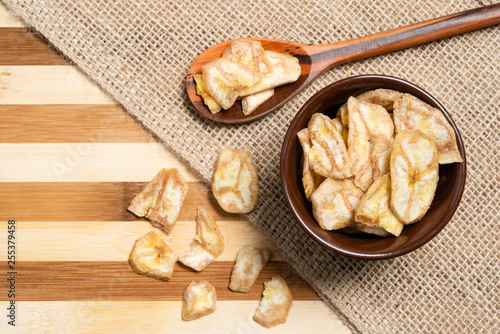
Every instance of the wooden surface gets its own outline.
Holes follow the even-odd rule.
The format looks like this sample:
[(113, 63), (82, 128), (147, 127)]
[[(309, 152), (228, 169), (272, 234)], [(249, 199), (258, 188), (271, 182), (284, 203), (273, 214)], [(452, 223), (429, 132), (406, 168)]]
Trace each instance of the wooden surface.
[[(290, 270), (280, 254), (275, 251), (249, 294), (233, 293), (227, 287), (231, 270), (238, 250), (246, 244), (272, 248), (270, 241), (239, 216), (225, 213), (218, 207), (209, 191), (192, 173), (99, 88), (31, 31), (8, 13), (0, 3), (0, 253), (0, 306), (5, 310), (10, 300), (7, 295), (7, 220), (16, 219), (16, 297), (17, 315), (15, 328), (7, 325), (7, 318), (3, 315), (0, 321), (0, 333), (305, 333), (346, 333), (350, 332), (307, 285)], [(225, 250), (216, 262), (198, 274), (177, 264), (171, 282), (161, 282), (135, 274), (128, 265), (127, 258), (135, 239), (154, 229), (147, 220), (137, 218), (126, 210), (129, 201), (163, 167), (177, 167), (189, 183), (189, 191), (178, 221), (168, 240), (176, 255), (186, 250), (195, 234), (195, 215), (197, 207), (204, 207), (214, 215), (225, 238)], [(290, 286), (295, 300), (287, 323), (269, 330), (263, 329), (251, 319), (260, 299), (264, 282), (277, 273), (284, 276)], [(191, 280), (206, 279), (216, 287), (218, 296), (217, 310), (214, 314), (195, 321), (183, 322), (180, 316), (182, 290)]]

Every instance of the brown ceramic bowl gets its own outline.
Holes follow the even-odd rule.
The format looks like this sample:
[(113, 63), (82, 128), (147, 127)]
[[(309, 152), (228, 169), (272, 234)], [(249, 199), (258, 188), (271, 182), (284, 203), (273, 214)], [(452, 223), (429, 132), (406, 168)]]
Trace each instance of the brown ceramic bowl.
[[(458, 206), (464, 189), (466, 173), (465, 151), (461, 137), (457, 128), (450, 116), (442, 105), (426, 91), (407, 81), (397, 78), (379, 75), (363, 75), (348, 78), (338, 81), (324, 88), (309, 99), (299, 111), (291, 123), (283, 143), (280, 168), (283, 193), (288, 206), (299, 224), (311, 237), (324, 246), (334, 251), (347, 256), (360, 259), (384, 259), (393, 258), (411, 252), (426, 243), (441, 231), (451, 218)], [(365, 234), (358, 234), (350, 235), (335, 231), (328, 231), (321, 228), (314, 219), (312, 213), (312, 206), (305, 196), (300, 174), (300, 160), (302, 149), (296, 135), (298, 131), (306, 127), (312, 114), (317, 113), (323, 113), (334, 119), (339, 107), (351, 96), (356, 96), (376, 88), (385, 88), (412, 94), (423, 101), (442, 111), (444, 115), (455, 131), (458, 146), (464, 162), (444, 165), (439, 166), (439, 181), (434, 199), (430, 208), (422, 220), (411, 225), (404, 227), (403, 231), (399, 237), (381, 237)]]

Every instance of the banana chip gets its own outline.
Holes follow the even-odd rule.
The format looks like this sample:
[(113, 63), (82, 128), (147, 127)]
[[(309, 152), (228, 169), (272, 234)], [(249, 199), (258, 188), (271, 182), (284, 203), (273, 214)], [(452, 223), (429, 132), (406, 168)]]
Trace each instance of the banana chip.
[[(357, 99), (361, 101), (379, 105), (385, 108), (388, 112), (393, 110), (394, 103), (401, 98), (403, 94), (400, 92), (388, 89), (378, 89), (374, 90), (368, 91), (356, 97)], [(340, 107), (337, 115), (341, 120), (342, 124), (346, 127), (348, 126), (348, 115), (347, 102)]]
[(224, 57), (244, 65), (251, 70), (263, 74), (271, 73), (271, 64), (262, 46), (261, 42), (248, 39), (239, 39), (233, 41), (227, 49), (223, 53), (223, 57)]
[(193, 281), (184, 290), (183, 294), (181, 315), (183, 320), (195, 320), (212, 313), (216, 310), (216, 301), (217, 297), (215, 288), (211, 284), (204, 280), (197, 283)]
[(402, 98), (397, 101), (394, 105), (394, 121), (397, 133), (406, 130), (419, 130), (431, 138), (436, 143), (438, 151), (438, 163), (445, 164), (459, 162), (463, 162), (461, 155), (458, 149), (454, 130), (446, 119), (441, 111), (429, 105), (410, 94), (404, 94)]
[(355, 185), (351, 179), (338, 180), (330, 179), (326, 179), (311, 196), (313, 216), (321, 227), (326, 230), (334, 230), (354, 225), (354, 218), (355, 212), (364, 193)]
[(270, 328), (285, 323), (289, 312), (292, 306), (293, 301), (291, 292), (286, 282), (279, 276), (273, 276), (271, 280), (265, 283), (265, 286), (262, 299), (253, 318), (261, 327)]
[(309, 139), (309, 133), (307, 127), (298, 132), (297, 136), (301, 145), (303, 149), (302, 164), (303, 167), (302, 172), (302, 180), (305, 194), (307, 199), (310, 199), (311, 194), (315, 191), (324, 180), (323, 176), (319, 175), (310, 167), (309, 160), (309, 152), (311, 147), (311, 143)]
[(319, 113), (313, 114), (308, 124), (309, 137), (312, 144), (308, 157), (310, 166), (316, 173), (322, 176), (335, 179), (344, 179), (352, 176), (352, 169), (347, 152), (346, 146), (341, 135), (337, 130), (328, 116)]
[(204, 89), (210, 96), (214, 98), (223, 109), (229, 109), (234, 103), (238, 97), (238, 92), (243, 88), (252, 86), (261, 79), (263, 75), (253, 70), (248, 69), (246, 66), (225, 57), (215, 59), (215, 60), (207, 64), (202, 67), (203, 83)]
[(252, 246), (244, 246), (238, 253), (236, 261), (232, 271), (229, 287), (232, 291), (239, 292), (250, 292), (250, 291), (260, 272), (263, 268), (271, 255), (270, 251), (266, 249), (259, 249)]
[(203, 66), (201, 77), (198, 73), (195, 77), (197, 94), (201, 96), (212, 114), (219, 112), (221, 108), (227, 110), (233, 105), (238, 97), (242, 98), (242, 109), (245, 116), (250, 114), (273, 95), (275, 87), (295, 81), (300, 77), (301, 69), (298, 59), (287, 54), (264, 50), (260, 42), (249, 39), (239, 39), (233, 41), (221, 57)]
[(433, 200), (438, 181), (438, 158), (437, 147), (433, 140), (419, 130), (407, 130), (398, 133), (395, 138), (393, 150), (390, 161), (390, 166), (391, 188), (392, 192), (390, 201), (392, 212), (403, 224), (408, 225), (421, 219), (425, 214), (429, 208)]
[(183, 253), (178, 256), (178, 261), (191, 268), (197, 271), (201, 271), (210, 265), (215, 259), (215, 257), (198, 243), (193, 243), (188, 251)]
[(348, 135), (348, 153), (353, 173), (355, 177), (354, 182), (361, 190), (366, 191), (371, 184), (380, 177), (389, 171), (389, 163), (394, 133), (394, 125), (386, 109), (378, 105), (361, 101), (351, 96), (348, 101), (349, 134)]
[(223, 252), (224, 248), (224, 239), (212, 215), (208, 213), (205, 209), (198, 209), (196, 220), (197, 224), (197, 234), (194, 240), (215, 257), (219, 256)]
[(242, 97), (250, 95), (282, 85), (296, 81), (300, 77), (301, 69), (298, 59), (287, 54), (270, 51), (265, 51), (270, 63), (271, 68), (271, 72), (267, 74), (259, 81), (253, 85), (248, 86), (239, 92), (239, 96)]
[(356, 211), (355, 221), (361, 224), (356, 224), (357, 228), (364, 232), (381, 236), (388, 236), (390, 232), (391, 235), (399, 236), (404, 226), (394, 215), (390, 207), (391, 187), (390, 173), (387, 173), (372, 184), (362, 198)]
[(213, 173), (211, 189), (214, 195), (221, 208), (230, 213), (248, 213), (254, 209), (258, 200), (258, 174), (250, 152), (246, 150), (234, 149), (224, 149), (219, 154), (218, 159)]
[(171, 169), (162, 169), (131, 202), (128, 210), (140, 217), (146, 217), (163, 229), (168, 233), (174, 225), (178, 216), (188, 189), (188, 184), (177, 169), (173, 168)]
[(266, 101), (271, 98), (274, 94), (274, 89), (268, 89), (270, 90), (265, 90), (261, 92), (246, 96), (242, 98), (242, 110), (244, 115), (248, 115), (250, 114)]
[(196, 90), (197, 94), (201, 96), (204, 102), (204, 103), (209, 109), (212, 114), (216, 114), (217, 113), (221, 110), (221, 106), (217, 103), (217, 101), (210, 96), (204, 89), (203, 85), (203, 81), (202, 74), (195, 74), (193, 77), (195, 81), (196, 85)]
[(172, 250), (163, 239), (162, 235), (154, 231), (152, 231), (136, 240), (129, 256), (129, 264), (136, 273), (160, 280), (169, 280), (172, 275), (174, 267), (174, 261), (172, 258)]
[(179, 255), (178, 260), (185, 265), (190, 267), (197, 271), (200, 271), (204, 269), (214, 261), (224, 250), (224, 239), (213, 217), (203, 209), (198, 209), (196, 220), (197, 225), (196, 226), (197, 233), (191, 245), (189, 250)]

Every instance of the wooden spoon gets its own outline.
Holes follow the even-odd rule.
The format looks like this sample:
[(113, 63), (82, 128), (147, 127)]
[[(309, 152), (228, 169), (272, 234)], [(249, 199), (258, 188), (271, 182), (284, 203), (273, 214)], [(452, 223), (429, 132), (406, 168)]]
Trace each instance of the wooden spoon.
[(266, 115), (283, 105), (306, 87), (320, 75), (332, 67), (352, 61), (366, 58), (406, 48), (466, 32), (494, 25), (500, 23), (500, 3), (458, 13), (395, 29), (347, 41), (321, 45), (311, 45), (300, 43), (262, 38), (250, 38), (261, 42), (264, 49), (290, 54), (298, 58), (301, 66), (301, 75), (296, 82), (275, 88), (275, 95), (263, 104), (248, 116), (243, 115), (241, 108), (241, 103), (237, 102), (228, 110), (223, 110), (216, 114), (212, 114), (204, 104), (200, 96), (196, 94), (196, 90), (193, 75), (202, 72), (202, 66), (211, 61), (221, 56), (223, 51), (230, 45), (231, 40), (212, 46), (199, 55), (188, 70), (186, 81), (188, 95), (197, 111), (206, 118), (223, 123), (236, 124), (250, 122)]

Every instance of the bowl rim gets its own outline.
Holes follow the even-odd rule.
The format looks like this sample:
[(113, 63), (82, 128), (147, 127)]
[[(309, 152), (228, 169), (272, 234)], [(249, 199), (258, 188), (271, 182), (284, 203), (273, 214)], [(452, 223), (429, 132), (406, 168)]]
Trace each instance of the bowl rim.
[[(280, 164), (280, 176), (283, 194), (287, 205), (289, 209), (292, 213), (296, 221), (305, 231), (312, 238), (321, 245), (342, 255), (357, 259), (366, 260), (378, 260), (394, 258), (408, 253), (417, 249), (427, 243), (439, 233), (448, 223), (456, 211), (461, 200), (465, 186), (466, 174), (466, 156), (462, 138), (456, 125), (447, 111), (439, 101), (426, 91), (420, 87), (406, 80), (391, 76), (376, 74), (364, 74), (345, 78), (334, 82), (321, 89), (308, 99), (296, 114), (289, 126), (282, 145)], [(463, 161), (459, 170), (457, 180), (457, 187), (450, 204), (444, 215), (436, 225), (426, 234), (409, 245), (404, 244), (396, 250), (378, 253), (368, 253), (352, 251), (347, 250), (342, 247), (328, 242), (318, 235), (304, 221), (292, 202), (290, 194), (291, 189), (286, 179), (286, 169), (288, 162), (284, 157), (288, 156), (292, 140), (297, 140), (296, 134), (293, 130), (301, 120), (301, 115), (306, 112), (315, 101), (320, 98), (331, 93), (331, 91), (346, 84), (352, 84), (364, 80), (383, 81), (397, 83), (402, 85), (411, 87), (418, 91), (432, 101), (443, 114), (453, 129), (455, 133), (458, 148), (461, 154)]]

